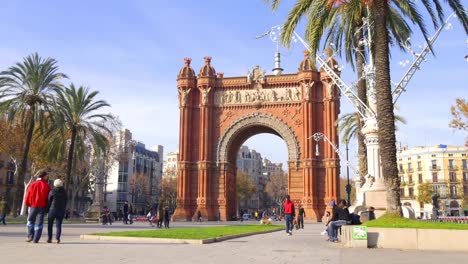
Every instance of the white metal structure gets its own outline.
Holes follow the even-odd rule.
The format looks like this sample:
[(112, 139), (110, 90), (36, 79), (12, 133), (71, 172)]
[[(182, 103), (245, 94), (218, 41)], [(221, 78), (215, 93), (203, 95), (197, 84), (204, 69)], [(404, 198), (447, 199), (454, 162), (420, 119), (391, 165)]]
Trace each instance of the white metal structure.
[[(371, 32), (371, 24), (367, 18), (363, 18), (364, 23), (363, 27), (367, 28), (367, 39), (360, 40), (358, 45), (366, 45), (369, 51), (369, 60), (364, 67), (364, 74), (367, 84), (367, 92), (369, 105), (367, 105), (359, 99), (354, 89), (343, 81), (337, 73), (337, 69), (331, 67), (326, 63), (334, 56), (332, 55), (325, 59), (320, 56), (315, 56), (319, 67), (323, 69), (336, 85), (344, 96), (348, 99), (359, 114), (364, 124), (362, 131), (365, 137), (365, 141), (367, 152), (367, 159), (368, 175), (366, 175), (366, 184), (363, 186), (362, 191), (375, 192), (385, 192), (381, 170), (378, 139), (377, 112), (377, 107), (375, 85), (375, 77), (374, 64), (370, 48), (372, 39)], [(456, 17), (454, 12), (443, 23), (426, 44), (420, 53), (416, 53), (408, 47), (415, 58), (409, 69), (392, 92), (394, 98), (393, 102), (395, 103), (408, 84), (412, 77), (425, 59), (435, 41), (446, 26), (451, 25), (449, 22), (451, 18)], [(269, 35), (272, 40), (277, 43), (283, 26), (274, 26), (267, 32), (257, 38)], [(294, 31), (293, 34), (293, 42), (299, 40), (305, 48), (311, 51), (309, 44)], [(320, 133), (315, 133), (313, 136), (316, 142), (325, 136), (320, 137)], [(385, 205), (374, 201), (373, 206), (385, 207)], [(359, 193), (357, 204), (364, 204), (364, 198), (359, 198)], [(356, 171), (347, 160), (347, 166), (351, 168), (357, 176)], [(328, 140), (326, 140), (335, 150), (339, 154), (336, 147)], [(359, 181), (359, 177), (356, 177), (355, 181)], [(381, 199), (380, 203), (386, 199)]]

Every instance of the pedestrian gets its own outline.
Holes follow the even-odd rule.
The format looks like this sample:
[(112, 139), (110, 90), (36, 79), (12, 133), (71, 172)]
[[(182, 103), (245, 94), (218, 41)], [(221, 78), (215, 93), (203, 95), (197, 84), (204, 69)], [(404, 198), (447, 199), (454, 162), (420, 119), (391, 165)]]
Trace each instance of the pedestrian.
[(54, 188), (50, 192), (48, 198), (48, 202), (46, 211), (48, 212), (48, 238), (47, 243), (52, 243), (53, 229), (53, 224), (56, 219), (56, 244), (60, 243), (61, 234), (62, 230), (62, 223), (65, 215), (65, 211), (67, 202), (67, 194), (63, 186), (63, 181), (57, 178), (54, 182)]
[(297, 222), (298, 220), (298, 227), (302, 229), (304, 229), (304, 217), (306, 217), (305, 211), (303, 207), (301, 206), (303, 205), (299, 205), (298, 217)]
[(128, 211), (128, 220), (130, 224), (133, 224), (133, 216), (134, 210), (132, 204), (129, 204)]
[(129, 206), (128, 201), (125, 201), (124, 205), (123, 206), (123, 222), (124, 224), (128, 224), (128, 218)]
[(295, 211), (294, 204), (290, 199), (290, 195), (287, 195), (286, 197), (286, 201), (285, 201), (283, 206), (284, 208), (284, 212), (286, 224), (286, 229), (287, 235), (291, 236), (294, 224), (293, 226), (293, 220), (295, 216)]
[(28, 233), (26, 242), (31, 242), (38, 243), (41, 237), (42, 233), (44, 218), (45, 210), (47, 206), (48, 198), (49, 193), (51, 188), (47, 183), (48, 178), (48, 174), (46, 170), (42, 169), (37, 172), (36, 177), (37, 178), (29, 187), (26, 194), (25, 201), (26, 206), (29, 207), (29, 212), (27, 220)]
[(197, 220), (198, 222), (202, 222), (202, 215), (200, 210), (198, 210), (197, 216)]
[(258, 220), (259, 213), (257, 212), (259, 211), (255, 211), (254, 216), (256, 221), (257, 220)]
[(2, 196), (0, 199), (0, 223), (4, 225), (6, 225), (6, 216), (8, 208), (7, 207), (7, 203), (5, 199), (6, 198)]
[(162, 228), (162, 226), (164, 218), (164, 211), (162, 205), (159, 205), (158, 210), (158, 219), (157, 226), (158, 228)]
[(169, 228), (169, 219), (170, 221), (169, 217), (170, 219), (169, 215), (169, 211), (168, 207), (165, 207), (164, 212), (164, 226), (165, 228)]

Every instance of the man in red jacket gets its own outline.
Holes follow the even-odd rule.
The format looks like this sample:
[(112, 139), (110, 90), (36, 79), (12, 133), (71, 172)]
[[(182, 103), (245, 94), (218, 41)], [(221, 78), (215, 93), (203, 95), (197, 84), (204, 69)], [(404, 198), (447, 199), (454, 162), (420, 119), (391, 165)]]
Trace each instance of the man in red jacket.
[(293, 220), (295, 216), (295, 211), (294, 204), (290, 199), (290, 195), (287, 195), (286, 197), (286, 201), (285, 201), (283, 206), (284, 208), (284, 212), (286, 224), (286, 233), (291, 237), (294, 224), (293, 226)]
[(27, 220), (28, 233), (26, 242), (32, 242), (37, 243), (40, 239), (42, 232), (43, 226), (43, 222), (48, 199), (48, 195), (51, 189), (47, 182), (48, 178), (47, 170), (41, 170), (36, 174), (37, 180), (31, 184), (27, 190), (25, 201), (26, 206), (29, 207), (28, 219)]

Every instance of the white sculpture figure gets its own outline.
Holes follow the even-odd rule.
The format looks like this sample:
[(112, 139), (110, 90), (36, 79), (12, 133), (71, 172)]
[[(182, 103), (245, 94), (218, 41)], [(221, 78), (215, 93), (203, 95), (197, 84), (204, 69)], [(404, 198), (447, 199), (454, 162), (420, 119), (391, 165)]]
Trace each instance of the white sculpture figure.
[(191, 90), (191, 88), (187, 89), (180, 89), (179, 92), (179, 106), (185, 106), (187, 102), (187, 97)]
[(241, 93), (238, 91), (236, 91), (235, 94), (235, 101), (236, 103), (240, 103), (242, 102)]
[(298, 101), (300, 100), (300, 94), (301, 94), (297, 88), (294, 88), (294, 90), (295, 100)]
[(205, 105), (208, 103), (208, 96), (211, 89), (211, 87), (206, 88), (208, 89), (201, 89), (202, 95), (202, 104)]

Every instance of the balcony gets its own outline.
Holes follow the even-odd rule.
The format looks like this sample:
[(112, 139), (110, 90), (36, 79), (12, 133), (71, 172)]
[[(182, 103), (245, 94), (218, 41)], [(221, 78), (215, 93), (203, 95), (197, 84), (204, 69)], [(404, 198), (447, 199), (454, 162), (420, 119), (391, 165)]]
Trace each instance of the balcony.
[(462, 167), (462, 169), (464, 172), (468, 172), (468, 167)]
[(440, 166), (432, 165), (433, 166), (429, 166), (429, 170), (433, 171), (437, 171), (441, 170), (441, 167)]
[(405, 170), (403, 169), (399, 169), (399, 174), (404, 174), (405, 172)]
[(412, 168), (408, 168), (407, 171), (409, 173), (413, 173), (414, 171), (414, 169)]
[(422, 171), (422, 167), (418, 167), (417, 169), (418, 171)]
[(448, 170), (453, 171), (458, 170), (458, 166), (454, 165), (450, 166), (448, 166)]

